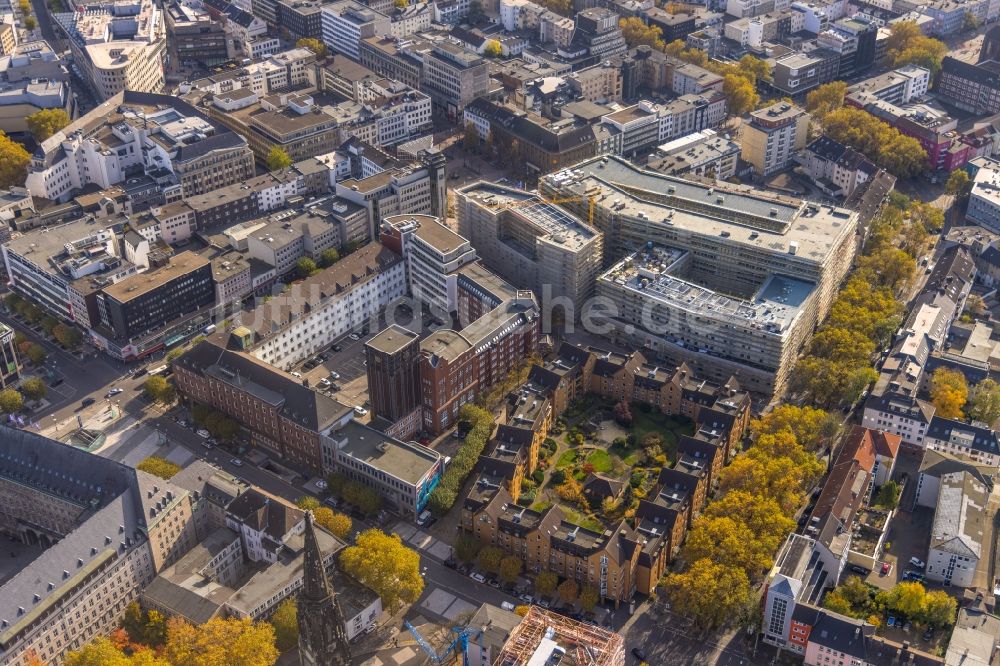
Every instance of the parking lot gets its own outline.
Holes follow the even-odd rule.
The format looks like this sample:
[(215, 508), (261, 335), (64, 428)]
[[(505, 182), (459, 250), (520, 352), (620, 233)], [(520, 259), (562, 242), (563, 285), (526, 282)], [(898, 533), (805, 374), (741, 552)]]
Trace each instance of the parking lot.
[[(380, 315), (377, 322), (355, 332), (346, 334), (340, 338), (324, 352), (327, 358), (316, 366), (308, 369), (304, 368), (313, 357), (304, 360), (293, 368), (293, 372), (299, 372), (304, 381), (342, 403), (354, 407), (368, 407), (368, 392), (364, 344), (387, 326), (387, 320), (411, 330), (419, 330), (421, 339), (431, 332), (433, 323), (428, 319), (415, 319), (403, 298), (388, 307), (386, 312)], [(322, 390), (320, 381), (327, 378), (331, 383), (331, 390)], [(367, 421), (371, 416), (357, 417), (362, 421)], [(331, 373), (338, 374), (334, 378)]]

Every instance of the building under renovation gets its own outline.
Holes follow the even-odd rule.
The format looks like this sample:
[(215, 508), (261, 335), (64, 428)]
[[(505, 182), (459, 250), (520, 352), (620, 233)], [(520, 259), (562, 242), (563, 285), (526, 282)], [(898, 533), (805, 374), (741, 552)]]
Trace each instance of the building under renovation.
[(621, 635), (597, 626), (577, 621), (533, 605), (520, 624), (515, 627), (493, 666), (524, 666), (538, 664), (558, 663), (562, 666), (625, 666), (625, 643)]

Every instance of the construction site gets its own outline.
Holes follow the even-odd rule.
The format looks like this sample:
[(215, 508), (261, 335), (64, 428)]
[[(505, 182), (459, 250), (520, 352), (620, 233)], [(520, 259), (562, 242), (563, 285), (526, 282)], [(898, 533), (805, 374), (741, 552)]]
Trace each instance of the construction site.
[(595, 625), (577, 621), (554, 612), (545, 610), (538, 606), (531, 606), (528, 612), (512, 632), (506, 643), (494, 661), (492, 666), (625, 666), (625, 643), (621, 635)]

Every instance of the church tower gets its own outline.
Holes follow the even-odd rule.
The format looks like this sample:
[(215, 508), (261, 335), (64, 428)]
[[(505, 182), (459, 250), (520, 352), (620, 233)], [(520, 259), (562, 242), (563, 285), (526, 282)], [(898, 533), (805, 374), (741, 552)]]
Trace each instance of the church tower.
[(352, 662), (343, 613), (323, 565), (323, 557), (317, 541), (312, 512), (307, 512), (306, 517), (303, 585), (298, 595), (297, 612), (299, 627), (299, 652), (301, 666), (348, 666)]

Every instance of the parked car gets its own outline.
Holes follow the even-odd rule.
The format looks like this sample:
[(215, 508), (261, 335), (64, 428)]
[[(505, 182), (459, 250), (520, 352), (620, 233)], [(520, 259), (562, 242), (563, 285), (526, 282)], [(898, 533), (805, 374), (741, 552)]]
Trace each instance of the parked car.
[(500, 584), (499, 580), (492, 578), (488, 581), (489, 586), (494, 588), (496, 589), (500, 589)]
[(448, 568), (456, 569), (458, 565), (457, 561), (454, 557), (450, 557), (445, 560), (443, 564)]
[(522, 594), (518, 596), (518, 599), (526, 604), (531, 604), (533, 603), (533, 599), (531, 595), (526, 594)]
[(118, 387), (112, 387), (105, 396), (106, 398), (110, 398), (123, 392), (125, 390)]
[(360, 417), (364, 417), (368, 414), (368, 410), (363, 407), (359, 406), (355, 406), (354, 409), (355, 414)]
[(144, 367), (135, 370), (134, 375), (134, 377), (138, 377), (145, 376), (148, 372), (148, 368)]
[(909, 559), (909, 564), (921, 570), (925, 569), (926, 564), (924, 561), (914, 556)]
[(50, 388), (51, 387), (56, 387), (60, 385), (64, 382), (64, 379), (60, 377), (61, 378), (56, 378), (49, 383)]
[(329, 379), (334, 381), (339, 379), (340, 377), (339, 373), (335, 371), (331, 371), (329, 375)]
[(301, 378), (302, 376), (300, 372), (299, 372), (296, 371), (291, 373), (292, 376), (297, 378)]
[(341, 345), (337, 344), (333, 344), (335, 345), (332, 345), (331, 350), (336, 353), (336, 352), (340, 352), (342, 349)]
[(205, 439), (207, 439), (211, 436), (209, 432), (205, 429), (198, 429), (196, 432), (197, 435)]
[(322, 479), (320, 479), (315, 482), (316, 487), (320, 490), (326, 490), (328, 486), (327, 482)]
[(96, 401), (93, 397), (89, 397), (84, 399), (81, 401), (81, 407), (87, 407), (94, 404)]
[(356, 333), (351, 333), (348, 337), (352, 340), (356, 341), (360, 340), (360, 336)]
[(416, 521), (418, 526), (424, 526), (431, 517), (432, 515), (429, 510), (424, 510), (418, 517)]
[(212, 449), (213, 448), (213, 444), (211, 440), (206, 439), (202, 442), (202, 446), (208, 450)]
[(891, 564), (887, 562), (884, 562), (881, 567), (880, 575), (885, 576), (889, 574), (891, 570)]
[(486, 581), (485, 577), (481, 573), (475, 572), (469, 574), (470, 578), (480, 583), (485, 583)]
[(853, 572), (863, 576), (867, 576), (870, 572), (866, 569), (858, 565), (853, 564), (848, 568)]
[(515, 609), (515, 604), (512, 603), (507, 601), (502, 601), (501, 606), (502, 610), (512, 611), (516, 610)]
[(544, 599), (540, 599), (537, 604), (543, 608), (547, 609), (551, 607), (551, 603), (548, 600)]
[(887, 617), (887, 626), (891, 627), (896, 625), (896, 618), (891, 615)]
[(239, 467), (243, 465), (243, 461), (239, 458), (234, 458), (229, 462), (235, 466)]

